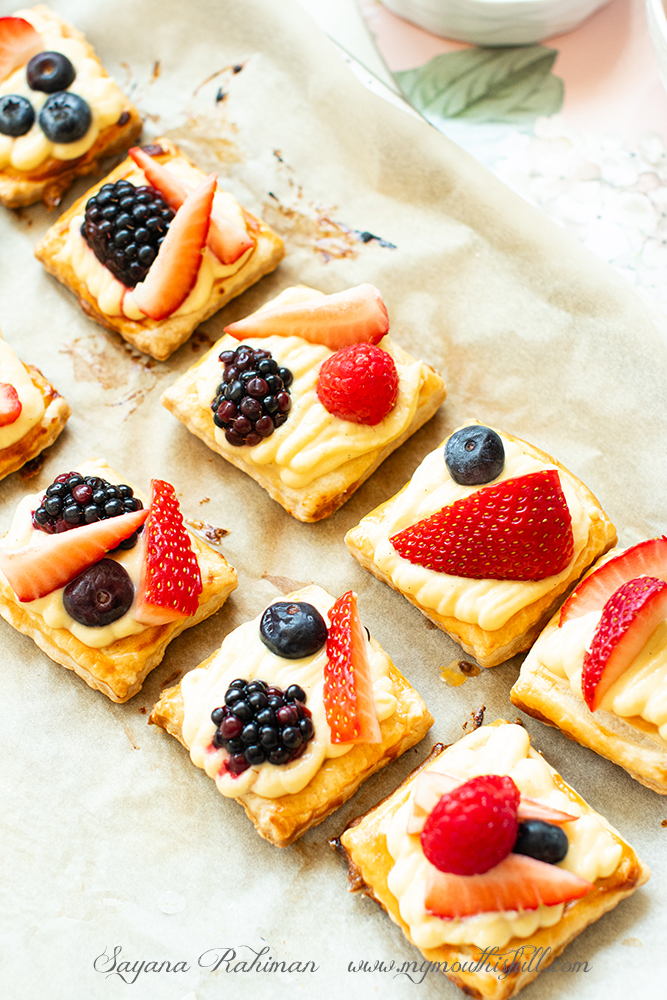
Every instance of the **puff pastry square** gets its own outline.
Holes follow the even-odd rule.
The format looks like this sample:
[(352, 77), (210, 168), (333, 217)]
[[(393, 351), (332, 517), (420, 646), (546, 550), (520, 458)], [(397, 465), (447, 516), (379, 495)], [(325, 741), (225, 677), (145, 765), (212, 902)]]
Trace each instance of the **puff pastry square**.
[[(83, 34), (43, 4), (29, 9), (17, 11), (14, 15), (30, 22), (43, 39), (45, 50), (62, 52), (71, 60), (79, 78), (75, 78), (68, 90), (84, 98), (91, 108), (92, 122), (84, 137), (74, 143), (56, 144), (47, 141), (36, 119), (29, 133), (16, 139), (0, 135), (0, 202), (11, 208), (30, 205), (41, 200), (49, 208), (55, 207), (76, 178), (100, 171), (102, 160), (125, 151), (141, 133), (142, 122), (137, 110), (109, 76)], [(32, 102), (37, 115), (47, 94), (29, 89), (24, 65), (0, 82), (0, 96), (18, 93)]]
[(591, 563), (616, 542), (616, 530), (596, 498), (580, 480), (547, 453), (512, 435), (498, 431), (504, 444), (505, 470), (488, 487), (510, 478), (549, 468), (556, 468), (571, 513), (575, 543), (573, 557), (564, 572), (540, 581), (488, 581), (449, 576), (410, 563), (398, 555), (388, 539), (400, 530), (441, 508), (441, 503), (429, 499), (446, 489), (450, 504), (480, 487), (459, 487), (451, 478), (444, 462), (445, 441), (426, 458), (403, 490), (371, 512), (347, 533), (345, 540), (350, 552), (361, 565), (404, 596), (430, 620), (454, 639), (483, 666), (491, 667), (530, 647), (552, 614)]
[[(163, 320), (129, 318), (122, 309), (124, 287), (98, 259), (80, 234), (86, 203), (105, 185), (125, 178), (138, 187), (147, 184), (143, 171), (128, 157), (105, 178), (86, 192), (47, 232), (35, 248), (35, 254), (49, 272), (75, 294), (83, 311), (100, 325), (117, 332), (128, 342), (158, 360), (165, 360), (188, 339), (198, 325), (277, 267), (284, 254), (283, 240), (260, 220), (240, 207), (233, 197), (218, 188), (216, 198), (223, 199), (239, 224), (244, 225), (254, 245), (232, 265), (224, 266), (209, 249), (205, 250), (196, 285), (180, 308)], [(206, 177), (172, 142), (162, 136), (145, 150), (157, 161), (195, 186)]]
[[(209, 720), (212, 709), (222, 704), (227, 686), (235, 678), (262, 679), (286, 689), (290, 683), (299, 683), (307, 693), (306, 707), (311, 711), (316, 734), (303, 755), (280, 768), (266, 762), (238, 776), (247, 779), (248, 789), (236, 797), (260, 835), (277, 846), (286, 847), (349, 799), (364, 780), (419, 742), (434, 722), (419, 694), (412, 688), (373, 638), (368, 639), (375, 691), (387, 690), (389, 680), (396, 708), (385, 718), (379, 711), (381, 742), (348, 744), (343, 755), (328, 756), (329, 731), (322, 702), (323, 669), (326, 658), (326, 646), (316, 654), (298, 661), (285, 659), (271, 653), (261, 644), (257, 619), (240, 627), (228, 636), (221, 648), (177, 685), (165, 691), (148, 719), (177, 738), (192, 754), (215, 780), (224, 772), (225, 751), (211, 754), (211, 742), (216, 726)], [(284, 600), (310, 602), (325, 614), (335, 600), (319, 587), (307, 587)], [(375, 663), (382, 672), (382, 679), (377, 679)], [(230, 780), (228, 776), (221, 778), (222, 787)], [(252, 790), (258, 786), (269, 795)], [(189, 746), (187, 733), (194, 736)], [(289, 784), (294, 790), (284, 791)]]
[[(522, 728), (500, 720), (475, 731), (449, 747), (437, 745), (425, 763), (374, 809), (354, 820), (332, 844), (347, 860), (350, 891), (363, 893), (380, 905), (429, 962), (440, 963), (439, 969), (470, 997), (507, 1000), (536, 978), (584, 928), (607, 912), (649, 879), (650, 870), (610, 824), (593, 810), (529, 744), (529, 736), (515, 733)], [(426, 864), (417, 835), (408, 835), (405, 829), (409, 800), (418, 774), (432, 767), (467, 778), (480, 773), (509, 773), (522, 792), (579, 818), (564, 825), (570, 844), (596, 836), (595, 856), (584, 863), (575, 847), (576, 857), (569, 864), (567, 854), (561, 865), (593, 883), (596, 888), (573, 902), (531, 911), (516, 911), (498, 915), (482, 914), (446, 920), (425, 912), (423, 888), (419, 888), (420, 869), (416, 869), (417, 888), (411, 909), (407, 901), (409, 878), (398, 867), (414, 854), (416, 863)], [(491, 745), (482, 764), (471, 763), (487, 743)], [(468, 760), (463, 767), (452, 764), (460, 750)], [(527, 743), (528, 751), (517, 760), (516, 748)], [(489, 766), (489, 756), (496, 758), (497, 768)], [(401, 895), (401, 902), (390, 889), (390, 885)], [(540, 793), (536, 793), (535, 780), (539, 781)], [(521, 786), (526, 779), (534, 784)]]
[[(440, 373), (408, 354), (386, 336), (379, 345), (393, 356), (400, 378), (398, 405), (382, 422), (370, 428), (329, 415), (317, 398), (315, 388), (321, 361), (335, 353), (322, 345), (310, 344), (298, 337), (274, 336), (242, 342), (270, 351), (280, 365), (299, 367), (291, 388), (292, 406), (287, 422), (259, 445), (235, 447), (227, 442), (223, 431), (215, 427), (210, 403), (216, 396), (223, 369), (218, 357), (222, 351), (237, 349), (239, 341), (228, 335), (220, 339), (211, 350), (162, 395), (163, 405), (206, 445), (254, 479), (295, 518), (310, 523), (327, 517), (336, 511), (393, 451), (433, 416), (447, 394)], [(304, 285), (287, 289), (263, 308), (311, 299), (323, 294)]]
[[(132, 620), (132, 606), (123, 618), (106, 628), (115, 630), (108, 638), (104, 629), (89, 629), (72, 621), (63, 609), (62, 588), (36, 601), (21, 603), (4, 576), (0, 571), (0, 615), (16, 630), (29, 636), (54, 661), (76, 672), (89, 686), (102, 692), (114, 702), (125, 702), (139, 691), (146, 675), (160, 663), (170, 642), (183, 631), (201, 622), (219, 609), (237, 585), (236, 570), (217, 552), (191, 534), (191, 544), (200, 568), (203, 587), (196, 614), (189, 618), (154, 626), (142, 626)], [(16, 547), (16, 542), (30, 535), (30, 513), (37, 505), (39, 495), (25, 497), (18, 509), (10, 531), (0, 540), (0, 545)], [(125, 482), (102, 459), (90, 459), (77, 469), (84, 475), (97, 475), (114, 484)], [(142, 552), (140, 542), (133, 549), (108, 556), (122, 562), (136, 586), (139, 578)], [(121, 626), (129, 621), (130, 634)], [(135, 490), (145, 505), (147, 499)]]

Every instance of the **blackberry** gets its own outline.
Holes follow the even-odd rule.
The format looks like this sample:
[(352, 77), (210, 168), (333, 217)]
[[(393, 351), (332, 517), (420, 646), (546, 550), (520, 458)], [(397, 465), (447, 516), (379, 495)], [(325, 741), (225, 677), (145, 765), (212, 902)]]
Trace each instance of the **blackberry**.
[[(99, 520), (117, 516), (144, 508), (140, 499), (134, 497), (132, 488), (125, 484), (113, 485), (98, 476), (84, 476), (76, 472), (60, 474), (47, 489), (40, 505), (32, 514), (33, 527), (46, 533), (58, 533)], [(138, 531), (117, 546), (122, 549), (132, 548), (136, 544)]]
[(285, 691), (260, 680), (236, 679), (225, 692), (225, 704), (214, 709), (210, 718), (217, 727), (212, 739), (213, 746), (228, 751), (227, 769), (233, 774), (239, 774), (251, 767), (267, 762), (279, 766), (296, 759), (305, 751), (307, 744), (314, 736), (314, 727), (309, 709), (305, 707), (306, 694), (299, 685), (290, 685)]
[(215, 426), (225, 430), (225, 437), (229, 444), (237, 446), (258, 444), (286, 422), (291, 407), (290, 390), (294, 377), (289, 369), (279, 366), (269, 351), (254, 349), (242, 343), (235, 351), (223, 351), (218, 358), (224, 365), (222, 381), (217, 388), (216, 396), (211, 405)]
[(85, 219), (81, 227), (81, 234), (102, 264), (107, 267), (116, 278), (128, 288), (132, 288), (146, 277), (175, 214), (160, 194), (150, 186), (137, 187), (126, 180), (120, 180), (112, 184), (105, 184), (86, 204)]

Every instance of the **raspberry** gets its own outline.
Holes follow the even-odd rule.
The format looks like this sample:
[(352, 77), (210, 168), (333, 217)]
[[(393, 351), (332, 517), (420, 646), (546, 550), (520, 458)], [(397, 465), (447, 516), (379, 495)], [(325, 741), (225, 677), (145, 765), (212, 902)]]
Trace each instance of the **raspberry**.
[(441, 871), (458, 875), (480, 875), (494, 867), (510, 854), (518, 836), (518, 810), (521, 794), (510, 777), (490, 774), (473, 778), (442, 796), (428, 817), (421, 835), (421, 843), (424, 854), (428, 861)]
[(317, 384), (317, 394), (320, 401), (328, 412), (344, 420), (371, 426), (380, 423), (395, 406), (398, 394), (399, 380), (393, 358), (378, 346), (367, 343), (359, 343), (340, 349), (322, 364)]

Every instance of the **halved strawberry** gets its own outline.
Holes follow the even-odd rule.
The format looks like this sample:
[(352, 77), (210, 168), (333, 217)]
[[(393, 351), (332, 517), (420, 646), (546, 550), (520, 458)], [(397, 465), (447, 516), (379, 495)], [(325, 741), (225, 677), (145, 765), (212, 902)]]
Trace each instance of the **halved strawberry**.
[(142, 509), (81, 526), (73, 530), (52, 534), (40, 534), (39, 541), (15, 550), (0, 548), (0, 568), (20, 601), (24, 602), (38, 599), (65, 585), (135, 532), (148, 516), (148, 510)]
[(32, 57), (44, 49), (44, 43), (41, 37), (32, 25), (24, 18), (8, 16), (0, 18), (0, 80), (4, 79), (17, 69), (26, 64)]
[(659, 623), (667, 619), (667, 582), (653, 577), (643, 576), (625, 583), (607, 600), (590, 646), (584, 654), (582, 678), (582, 692), (587, 705), (592, 712), (598, 708), (606, 692), (618, 677), (629, 667)]
[(152, 319), (161, 320), (171, 315), (185, 300), (196, 283), (208, 234), (211, 210), (217, 177), (214, 173), (208, 176), (186, 199), (171, 223), (168, 232), (144, 281), (138, 284), (132, 293), (132, 299), (141, 311)]
[(324, 345), (335, 351), (352, 344), (367, 342), (377, 344), (389, 330), (388, 314), (379, 290), (370, 284), (363, 284), (342, 292), (317, 297), (301, 302), (261, 310), (224, 328), (224, 332), (240, 340), (248, 338), (263, 338), (273, 335), (298, 336), (309, 342)]
[[(207, 241), (209, 247), (224, 265), (232, 265), (249, 249), (255, 244), (247, 232), (218, 212), (213, 206)], [(134, 147), (129, 150), (129, 155), (144, 173), (148, 182), (160, 192), (172, 209), (178, 210), (192, 190), (190, 186), (176, 177), (161, 164), (155, 160), (138, 147)]]
[(0, 427), (13, 424), (18, 418), (22, 411), (22, 405), (17, 392), (14, 386), (8, 383), (0, 383)]
[(327, 661), (324, 671), (324, 705), (332, 743), (379, 743), (382, 738), (374, 702), (370, 669), (366, 648), (366, 640), (357, 609), (357, 595), (349, 590), (337, 600), (329, 611), (330, 624), (327, 641)]
[(641, 576), (650, 576), (667, 581), (667, 537), (663, 536), (641, 542), (607, 561), (583, 580), (560, 609), (559, 628), (567, 621), (601, 609), (612, 595), (623, 583)]
[(159, 625), (196, 615), (199, 605), (198, 599), (203, 590), (200, 570), (188, 533), (184, 527), (179, 505), (173, 486), (165, 481), (152, 479), (150, 511), (144, 531), (144, 558), (137, 600), (136, 620), (147, 625)]
[(570, 562), (573, 552), (571, 517), (561, 486), (558, 472), (552, 469), (529, 474), (480, 489), (394, 535), (390, 541), (401, 556), (411, 562), (441, 573), (473, 579), (538, 580), (560, 573)]
[(488, 912), (533, 910), (542, 904), (551, 906), (580, 898), (595, 888), (593, 884), (568, 870), (530, 857), (511, 853), (501, 862), (483, 874), (468, 876), (456, 875), (440, 871), (432, 865), (428, 864), (426, 882), (425, 907), (428, 912), (446, 919), (460, 918)]

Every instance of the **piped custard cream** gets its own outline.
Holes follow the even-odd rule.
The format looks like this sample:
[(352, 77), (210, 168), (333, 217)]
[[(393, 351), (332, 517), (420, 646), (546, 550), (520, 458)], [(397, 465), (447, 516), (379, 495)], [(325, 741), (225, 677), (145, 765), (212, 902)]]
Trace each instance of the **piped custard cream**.
[[(66, 611), (63, 602), (64, 588), (60, 588), (43, 597), (33, 601), (22, 602), (21, 606), (42, 617), (47, 626), (67, 630), (86, 646), (94, 648), (103, 648), (123, 637), (145, 631), (147, 626), (136, 621), (134, 614), (140, 578), (143, 553), (142, 535), (132, 549), (114, 552), (105, 557), (121, 563), (130, 576), (135, 589), (135, 599), (125, 615), (108, 625), (101, 627), (87, 627), (75, 621)], [(31, 516), (43, 497), (42, 493), (25, 496), (17, 507), (10, 529), (0, 541), (0, 546), (11, 549), (27, 546), (44, 534), (33, 528)], [(115, 485), (124, 482), (105, 462), (92, 460), (81, 464), (77, 470), (84, 476), (97, 475)], [(138, 491), (134, 493), (146, 505), (148, 499)], [(5, 577), (0, 570), (0, 578), (8, 585)]]
[(38, 387), (34, 384), (28, 371), (10, 346), (0, 337), (0, 383), (7, 383), (15, 388), (22, 408), (18, 418), (11, 424), (0, 427), (0, 450), (11, 446), (24, 437), (43, 417), (45, 410), (44, 399)]
[[(480, 488), (460, 485), (452, 479), (445, 464), (444, 448), (440, 447), (426, 457), (405, 488), (379, 519), (369, 518), (364, 523), (375, 550), (374, 562), (391, 580), (399, 591), (413, 595), (422, 606), (490, 631), (501, 628), (513, 615), (555, 589), (568, 575), (572, 565), (587, 542), (590, 523), (603, 515), (600, 509), (591, 503), (583, 503), (566, 476), (559, 470), (561, 484), (571, 516), (574, 547), (572, 560), (561, 573), (536, 581), (479, 580), (447, 575), (410, 562), (399, 555), (389, 538), (408, 526), (473, 493)], [(505, 451), (505, 464), (502, 474), (493, 481), (494, 485), (509, 479), (556, 467), (524, 453), (520, 443), (501, 436)]]
[[(250, 347), (268, 350), (280, 366), (288, 367), (295, 378), (290, 388), (292, 404), (287, 422), (259, 444), (244, 450), (244, 458), (260, 466), (277, 465), (281, 481), (291, 488), (302, 488), (347, 462), (384, 446), (402, 434), (414, 418), (425, 373), (424, 364), (419, 360), (410, 359), (386, 337), (378, 345), (393, 357), (399, 378), (399, 388), (396, 406), (379, 424), (368, 426), (344, 420), (329, 413), (319, 401), (316, 388), (321, 363), (335, 353), (323, 345), (310, 343), (299, 337), (274, 335), (269, 337), (244, 340)], [(216, 350), (200, 367), (197, 387), (198, 405), (208, 411), (221, 379), (222, 371), (217, 350), (234, 350), (240, 342), (228, 335), (216, 346)], [(302, 286), (287, 289), (263, 308), (268, 308), (321, 297), (323, 293)], [(236, 449), (225, 441), (224, 430), (215, 427), (215, 439), (220, 448), (233, 454)]]
[[(84, 221), (84, 213), (71, 219), (65, 243), (55, 259), (70, 265), (78, 278), (87, 288), (90, 293), (96, 300), (101, 313), (111, 316), (123, 316), (134, 321), (141, 321), (147, 318), (134, 302), (133, 295), (97, 258), (81, 234), (81, 227)], [(215, 283), (237, 272), (245, 264), (255, 247), (250, 247), (237, 261), (229, 265), (223, 264), (208, 247), (204, 251), (196, 282), (188, 296), (172, 316), (188, 315), (197, 312), (206, 304), (212, 293)], [(227, 218), (243, 231), (247, 229), (242, 210), (233, 195), (218, 189), (214, 197), (214, 208), (217, 213)], [(176, 156), (161, 165), (169, 172), (193, 188), (199, 185), (204, 175), (183, 156)], [(137, 166), (123, 176), (135, 186), (147, 185), (145, 174)]]
[[(219, 791), (227, 797), (239, 797), (249, 792), (269, 798), (295, 793), (305, 787), (326, 760), (346, 754), (355, 744), (332, 744), (325, 712), (323, 694), (325, 665), (327, 661), (326, 644), (315, 654), (299, 659), (287, 659), (273, 653), (260, 641), (259, 616), (237, 628), (226, 637), (217, 655), (206, 667), (198, 668), (186, 674), (181, 683), (184, 706), (183, 738), (194, 763), (215, 780)], [(213, 746), (211, 741), (217, 726), (211, 721), (211, 711), (224, 704), (224, 696), (231, 682), (238, 678), (247, 680), (260, 679), (285, 690), (291, 684), (301, 685), (307, 696), (306, 706), (311, 712), (315, 733), (301, 756), (285, 765), (275, 766), (267, 762), (250, 768), (235, 777), (225, 769), (226, 751)], [(387, 719), (395, 712), (397, 703), (389, 670), (389, 660), (375, 640), (369, 640), (368, 647), (374, 701), (379, 721)], [(318, 608), (328, 626), (328, 612), (334, 601), (322, 588), (312, 586), (290, 595), (288, 600), (305, 601)]]
[[(568, 852), (559, 866), (591, 881), (611, 875), (621, 860), (624, 844), (602, 816), (583, 807), (579, 799), (568, 793), (553, 769), (531, 748), (529, 735), (520, 725), (509, 724), (480, 728), (449, 748), (430, 766), (430, 770), (451, 774), (466, 780), (482, 774), (510, 775), (523, 795), (579, 818), (562, 825), (569, 842)], [(427, 862), (422, 851), (419, 834), (411, 835), (405, 831), (411, 807), (411, 796), (389, 819), (386, 830), (387, 848), (394, 861), (386, 883), (398, 902), (401, 916), (409, 926), (412, 939), (419, 948), (434, 948), (444, 944), (472, 944), (484, 948), (496, 946), (503, 948), (512, 937), (526, 938), (540, 928), (554, 926), (563, 916), (564, 904), (541, 906), (535, 910), (490, 912), (463, 918), (443, 919), (427, 912), (424, 905)]]
[(79, 158), (92, 147), (103, 130), (118, 121), (127, 100), (112, 78), (107, 76), (97, 59), (91, 56), (91, 51), (82, 36), (73, 38), (64, 37), (59, 24), (38, 10), (21, 10), (14, 15), (30, 22), (43, 39), (45, 50), (59, 52), (66, 56), (74, 66), (76, 77), (69, 90), (84, 99), (91, 109), (92, 121), (85, 135), (77, 141), (69, 143), (52, 143), (41, 129), (38, 120), (40, 110), (50, 94), (29, 88), (25, 66), (18, 69), (0, 83), (0, 97), (10, 94), (24, 96), (32, 105), (35, 112), (35, 121), (29, 132), (22, 136), (15, 137), (0, 134), (0, 169), (7, 167), (26, 172), (33, 171), (50, 158), (67, 161)]

